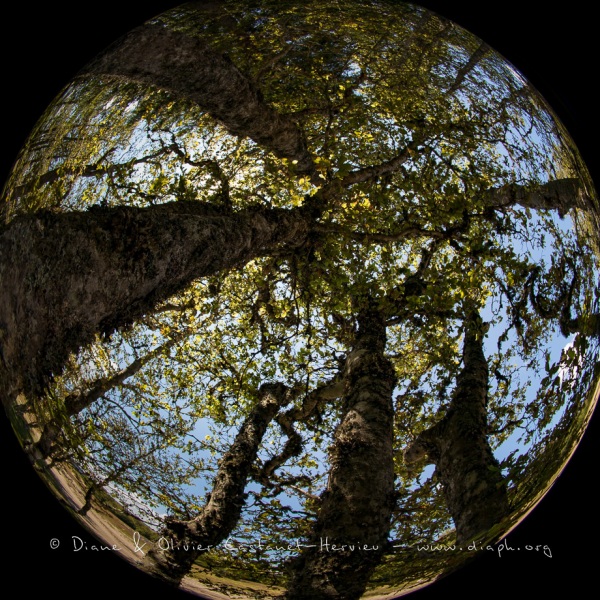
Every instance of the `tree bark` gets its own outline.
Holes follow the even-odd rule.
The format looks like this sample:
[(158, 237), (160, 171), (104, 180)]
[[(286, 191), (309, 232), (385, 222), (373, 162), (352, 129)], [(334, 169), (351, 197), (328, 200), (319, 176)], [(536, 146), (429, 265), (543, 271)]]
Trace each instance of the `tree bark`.
[(557, 210), (562, 217), (572, 208), (586, 209), (586, 193), (581, 181), (575, 178), (566, 178), (550, 181), (533, 188), (512, 184), (508, 184), (501, 187), (488, 190), (483, 197), (484, 204), (493, 207), (499, 207), (519, 205), (525, 208), (549, 210)]
[(96, 208), (80, 213), (55, 213), (47, 211), (16, 217), (0, 234), (0, 286), (3, 291), (0, 302), (0, 393), (5, 403), (22, 392), (39, 394), (51, 377), (61, 371), (69, 354), (92, 341), (97, 333), (106, 334), (130, 324), (163, 300), (183, 289), (194, 280), (245, 264), (254, 258), (296, 248), (304, 243), (309, 232), (310, 220), (302, 209), (294, 210), (251, 208), (234, 213), (209, 204), (183, 201), (143, 208), (124, 207)]
[(427, 456), (436, 466), (436, 474), (443, 487), (447, 506), (455, 524), (458, 544), (465, 544), (484, 534), (507, 515), (509, 511), (506, 482), (502, 475), (487, 438), (488, 364), (483, 352), (484, 329), (480, 315), (474, 312), (467, 318), (463, 352), (463, 367), (457, 378), (457, 384), (448, 411), (442, 420), (424, 432), (405, 450), (404, 459), (408, 464), (416, 462)]
[(359, 315), (359, 328), (353, 348), (346, 359), (343, 376), (345, 387), (343, 402), (343, 416), (335, 433), (330, 462), (331, 468), (328, 489), (322, 494), (320, 509), (307, 546), (294, 563), (291, 582), (285, 600), (357, 599), (362, 595), (373, 572), (387, 548), (391, 516), (394, 505), (393, 416), (392, 394), (396, 380), (392, 364), (384, 355), (386, 331), (383, 315), (376, 309), (372, 308)]
[(171, 583), (178, 585), (183, 577), (189, 572), (194, 562), (203, 552), (215, 547), (228, 537), (238, 523), (245, 501), (244, 491), (261, 443), (268, 426), (282, 406), (289, 401), (290, 395), (287, 387), (279, 383), (268, 383), (261, 386), (259, 392), (259, 400), (245, 420), (229, 450), (221, 458), (212, 489), (206, 504), (197, 517), (189, 521), (169, 520), (160, 535), (169, 542), (169, 547), (165, 550), (155, 547), (145, 556), (145, 564), (152, 573)]
[(168, 90), (175, 96), (194, 102), (220, 122), (234, 135), (248, 137), (280, 158), (296, 161), (295, 169), (298, 174), (315, 174), (315, 166), (302, 133), (297, 124), (288, 117), (282, 116), (265, 102), (259, 90), (228, 58), (216, 52), (200, 38), (170, 30), (162, 25), (145, 25), (132, 31), (89, 65), (84, 72), (94, 74), (115, 76)]

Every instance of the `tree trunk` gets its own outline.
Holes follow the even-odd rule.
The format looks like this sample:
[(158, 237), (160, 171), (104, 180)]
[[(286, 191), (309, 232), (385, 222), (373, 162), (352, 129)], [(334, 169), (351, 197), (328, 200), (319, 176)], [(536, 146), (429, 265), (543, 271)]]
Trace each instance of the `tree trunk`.
[(308, 152), (302, 131), (292, 120), (279, 114), (265, 102), (257, 88), (228, 58), (216, 52), (200, 38), (170, 30), (162, 25), (145, 25), (132, 31), (86, 68), (88, 73), (121, 77), (167, 90), (177, 97), (194, 102), (225, 126), (232, 134), (250, 138), (262, 147), (281, 157), (295, 162), (296, 173), (315, 174), (315, 167), (312, 157)]
[(507, 515), (509, 511), (506, 485), (487, 439), (488, 364), (483, 352), (483, 339), (485, 334), (481, 318), (476, 312), (467, 318), (463, 352), (463, 367), (457, 379), (457, 384), (447, 413), (441, 421), (421, 434), (404, 452), (405, 461), (410, 464), (426, 456), (436, 465), (436, 474), (442, 484), (447, 506), (455, 524), (458, 544), (464, 544), (485, 533)]
[(335, 433), (330, 462), (331, 466), (328, 488), (322, 495), (318, 516), (306, 548), (293, 564), (293, 575), (285, 600), (357, 599), (362, 595), (373, 572), (387, 548), (391, 514), (394, 506), (393, 415), (392, 394), (396, 380), (392, 364), (384, 355), (386, 331), (383, 316), (375, 309), (369, 309), (359, 315), (359, 328), (353, 349), (347, 357), (343, 375), (345, 386), (342, 419)]
[(245, 420), (229, 450), (220, 459), (219, 468), (206, 504), (197, 517), (189, 521), (169, 520), (161, 533), (168, 546), (165, 550), (155, 546), (145, 557), (145, 566), (156, 575), (169, 582), (178, 585), (183, 577), (189, 572), (194, 562), (202, 553), (215, 547), (228, 537), (238, 523), (245, 501), (245, 487), (261, 443), (268, 426), (279, 410), (290, 398), (288, 387), (278, 383), (262, 384), (259, 393), (259, 400)]
[(567, 178), (550, 181), (533, 188), (526, 187), (516, 184), (508, 184), (501, 187), (488, 190), (483, 197), (484, 204), (493, 207), (500, 207), (518, 205), (526, 208), (548, 210), (557, 210), (560, 216), (564, 216), (569, 210), (578, 208), (583, 209), (589, 208), (587, 195), (581, 180), (574, 178)]
[(16, 217), (0, 234), (0, 287), (3, 291), (0, 301), (0, 393), (5, 403), (22, 392), (39, 394), (49, 379), (61, 371), (69, 354), (92, 341), (97, 333), (109, 334), (117, 328), (129, 325), (161, 301), (183, 289), (194, 280), (242, 265), (255, 258), (300, 246), (307, 239), (310, 221), (302, 209), (291, 210), (250, 208), (233, 214), (210, 204), (183, 201), (143, 208), (124, 207), (96, 208), (80, 213), (54, 213), (47, 211)]

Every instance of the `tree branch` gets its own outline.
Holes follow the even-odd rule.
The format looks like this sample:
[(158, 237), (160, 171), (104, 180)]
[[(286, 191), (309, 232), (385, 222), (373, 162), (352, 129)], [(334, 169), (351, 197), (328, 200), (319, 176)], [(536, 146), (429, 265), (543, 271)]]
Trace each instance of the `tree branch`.
[(466, 77), (489, 51), (490, 49), (488, 45), (482, 42), (478, 48), (472, 54), (466, 64), (461, 67), (458, 71), (455, 80), (445, 93), (445, 95), (452, 95), (459, 89)]
[(419, 147), (427, 137), (420, 131), (416, 130), (413, 135), (413, 139), (393, 158), (385, 162), (353, 171), (341, 179), (341, 185), (344, 187), (367, 181), (371, 181), (386, 174), (397, 172), (400, 167), (413, 157)]
[(25, 183), (15, 186), (7, 201), (11, 202), (17, 199), (30, 194), (41, 187), (45, 185), (51, 184), (67, 176), (82, 177), (89, 178), (117, 174), (138, 165), (148, 163), (171, 152), (178, 153), (178, 145), (174, 143), (170, 145), (162, 147), (157, 151), (144, 156), (120, 163), (105, 163), (101, 160), (93, 164), (84, 165), (76, 167), (62, 165), (48, 171), (36, 178), (28, 179)]
[[(85, 390), (79, 389), (65, 397), (64, 401), (65, 409), (65, 416), (69, 418), (75, 416), (101, 398), (108, 392), (139, 372), (145, 365), (169, 350), (188, 335), (189, 331), (182, 330), (157, 347), (138, 358), (122, 369), (106, 377), (100, 378)], [(61, 431), (61, 426), (54, 418), (52, 421), (46, 424), (39, 439), (34, 446), (40, 451), (44, 457), (48, 457), (53, 452), (56, 439)]]
[(301, 406), (292, 408), (284, 413), (277, 415), (276, 420), (288, 439), (281, 452), (266, 462), (256, 479), (265, 485), (269, 485), (269, 480), (275, 471), (287, 461), (292, 458), (299, 455), (303, 448), (303, 440), (294, 428), (294, 423), (305, 420), (319, 411), (320, 407), (328, 401), (343, 396), (344, 386), (340, 374), (326, 383), (321, 385), (305, 396)]

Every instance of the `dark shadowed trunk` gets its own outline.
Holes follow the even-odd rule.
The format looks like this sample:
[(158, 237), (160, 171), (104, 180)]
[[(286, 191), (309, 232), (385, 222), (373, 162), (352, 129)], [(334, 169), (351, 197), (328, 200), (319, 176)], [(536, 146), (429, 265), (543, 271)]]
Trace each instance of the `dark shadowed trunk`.
[(310, 222), (302, 209), (294, 210), (252, 208), (233, 213), (208, 204), (184, 201), (142, 208), (125, 207), (92, 209), (86, 212), (56, 213), (45, 211), (15, 218), (0, 234), (0, 286), (3, 291), (0, 306), (0, 369), (3, 403), (21, 393), (39, 393), (49, 378), (61, 371), (69, 354), (92, 341), (97, 333), (109, 333), (130, 323), (152, 309), (156, 304), (183, 289), (195, 279), (239, 266), (257, 257), (295, 248), (306, 241)]
[(169, 547), (163, 551), (159, 546), (152, 549), (145, 558), (146, 565), (151, 572), (165, 580), (178, 585), (183, 577), (189, 572), (194, 562), (202, 553), (215, 547), (226, 539), (238, 523), (245, 501), (244, 491), (261, 443), (268, 426), (282, 406), (289, 402), (290, 396), (287, 386), (277, 383), (262, 384), (259, 393), (259, 400), (244, 422), (230, 448), (219, 461), (219, 467), (205, 506), (195, 518), (189, 521), (169, 520), (160, 535), (169, 542)]
[(167, 90), (177, 97), (192, 101), (222, 123), (234, 135), (249, 137), (261, 146), (281, 158), (296, 161), (295, 168), (298, 173), (315, 174), (315, 166), (306, 146), (301, 130), (290, 118), (280, 115), (265, 102), (256, 86), (227, 58), (215, 51), (201, 39), (171, 30), (162, 25), (145, 25), (134, 30), (113, 46), (86, 69), (89, 73), (121, 77)]
[(457, 378), (457, 384), (447, 413), (443, 419), (434, 426), (420, 434), (404, 453), (405, 460), (408, 464), (421, 460), (426, 455), (436, 466), (436, 474), (443, 487), (447, 507), (455, 523), (458, 544), (467, 543), (486, 532), (505, 517), (509, 510), (506, 484), (487, 439), (488, 364), (483, 352), (483, 340), (485, 333), (481, 318), (476, 312), (467, 318), (463, 352), (463, 367)]
[(372, 309), (361, 313), (354, 347), (346, 359), (343, 376), (345, 388), (341, 421), (335, 433), (330, 461), (331, 467), (328, 488), (322, 495), (318, 516), (306, 548), (293, 564), (293, 575), (285, 600), (356, 599), (362, 595), (373, 572), (387, 548), (391, 514), (394, 504), (393, 433), (393, 417), (392, 394), (396, 380), (393, 366), (384, 355), (386, 332), (384, 320), (379, 311)]

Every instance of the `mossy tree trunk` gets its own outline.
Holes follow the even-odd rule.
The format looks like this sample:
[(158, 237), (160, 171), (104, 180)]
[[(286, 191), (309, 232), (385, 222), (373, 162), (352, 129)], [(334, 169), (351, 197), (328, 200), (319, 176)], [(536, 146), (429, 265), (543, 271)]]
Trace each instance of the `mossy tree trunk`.
[(307, 546), (293, 564), (293, 574), (285, 600), (357, 599), (362, 595), (371, 576), (387, 548), (391, 516), (394, 505), (393, 416), (392, 393), (397, 382), (392, 363), (385, 357), (386, 331), (384, 318), (378, 308), (372, 307), (361, 312), (358, 318), (359, 327), (353, 348), (346, 358), (343, 376), (345, 391), (343, 398), (343, 414), (335, 433), (330, 458), (331, 467), (328, 487), (322, 495), (320, 508)]
[(257, 257), (295, 248), (303, 244), (308, 234), (310, 221), (305, 211), (252, 208), (233, 213), (210, 204), (184, 201), (142, 208), (127, 207), (96, 208), (80, 213), (56, 213), (47, 211), (16, 217), (0, 234), (0, 344), (1, 395), (5, 404), (20, 394), (39, 394), (52, 376), (60, 373), (70, 353), (91, 342), (98, 333), (108, 334), (131, 323), (174, 294), (186, 288), (193, 280), (238, 267)]

